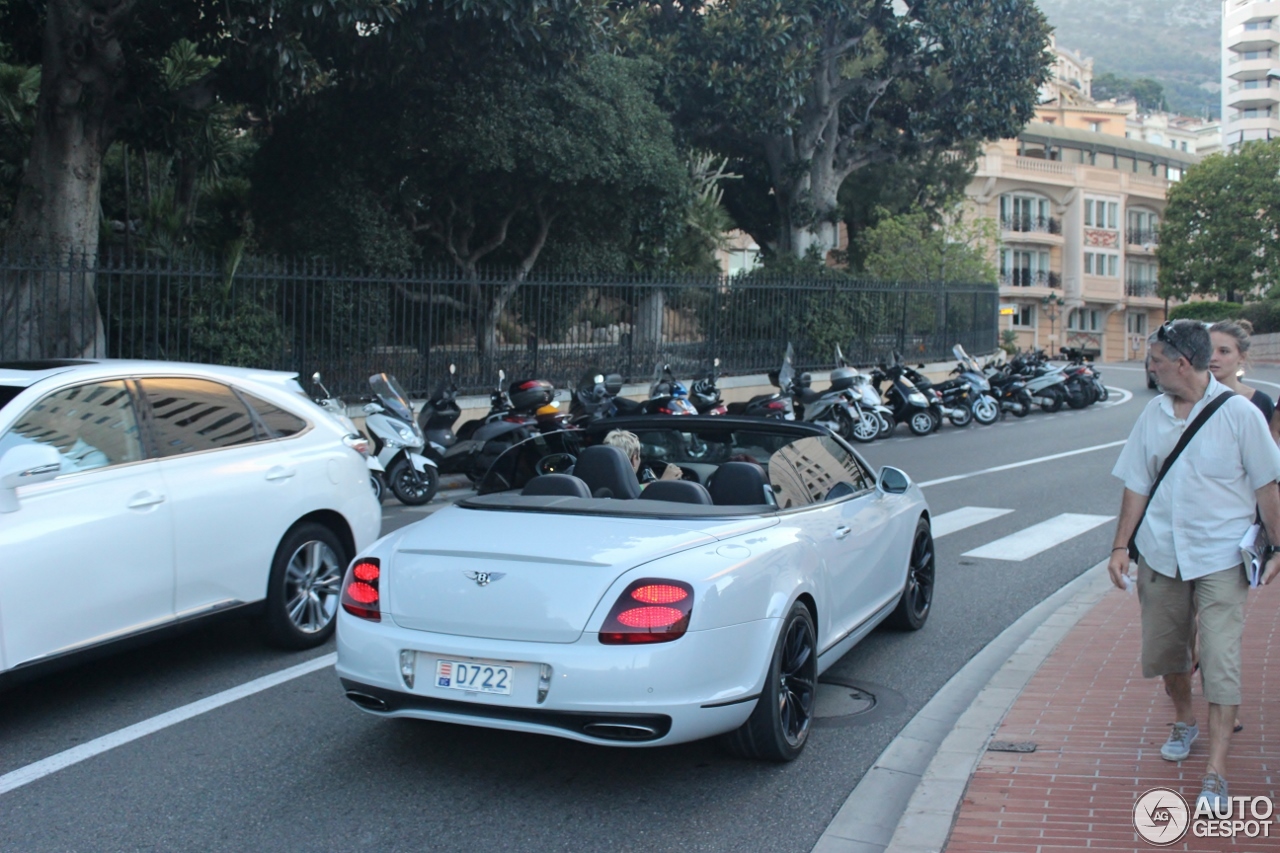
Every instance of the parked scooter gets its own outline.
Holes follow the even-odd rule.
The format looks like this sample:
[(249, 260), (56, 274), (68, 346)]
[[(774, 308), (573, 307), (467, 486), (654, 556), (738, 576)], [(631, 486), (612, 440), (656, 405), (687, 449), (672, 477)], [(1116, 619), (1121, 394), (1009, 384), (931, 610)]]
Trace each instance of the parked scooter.
[(993, 392), (1002, 410), (1012, 413), (1016, 417), (1026, 417), (1030, 412), (1034, 402), (1024, 377), (1011, 371), (1007, 365), (1001, 368), (989, 363), (983, 368)]
[(1066, 387), (1067, 377), (1062, 367), (1049, 364), (1042, 349), (1028, 354), (1020, 354), (1010, 361), (1009, 370), (1026, 378), (1027, 388), (1033, 399), (1045, 412), (1056, 413), (1067, 400), (1069, 395)]
[(953, 346), (953, 354), (959, 363), (952, 373), (957, 373), (961, 379), (969, 383), (971, 390), (971, 406), (974, 416), (974, 420), (983, 425), (990, 425), (1000, 418), (1002, 411), (1000, 404), (992, 392), (990, 383), (986, 375), (976, 361), (964, 349), (962, 345), (957, 344)]
[(920, 436), (927, 435), (934, 431), (936, 427), (935, 415), (931, 410), (929, 401), (912, 383), (906, 376), (903, 365), (899, 361), (892, 365), (881, 363), (872, 374), (872, 380), (878, 392), (885, 381), (890, 384), (884, 396), (892, 412), (894, 424), (905, 422), (913, 434)]
[(454, 432), (451, 427), (461, 413), (456, 403), (457, 388), (452, 378), (456, 371), (455, 365), (450, 364), (450, 378), (441, 382), (437, 390), (424, 406), (421, 416), (423, 429), (429, 441), (427, 452), (443, 474), (464, 474), (474, 482), (483, 477), (492, 461), (511, 445), (531, 436), (538, 428), (538, 410), (551, 402), (551, 385), (541, 380), (524, 380), (512, 384), (511, 391), (503, 387), (506, 372), (498, 370), (498, 382), (490, 394), (490, 411), (483, 417), (470, 420)]
[[(854, 379), (858, 372), (853, 368), (842, 366), (832, 370), (830, 377), (831, 385), (824, 391), (814, 390), (811, 386), (811, 376), (807, 373), (799, 374), (791, 388), (796, 417), (807, 422), (819, 424), (847, 439), (854, 440), (855, 425), (864, 417), (854, 401), (852, 390)], [(787, 357), (789, 363), (792, 356), (792, 349), (788, 344)]]
[(704, 379), (696, 380), (690, 388), (690, 400), (698, 414), (722, 415), (727, 413), (727, 408), (723, 402), (720, 391), (717, 386), (717, 375), (721, 360), (717, 357), (713, 361), (713, 368)]
[(372, 454), (369, 439), (357, 429), (353, 421), (347, 416), (345, 404), (329, 392), (323, 384), (320, 372), (315, 372), (312, 376), (312, 382), (319, 390), (322, 396), (316, 396), (312, 399), (321, 406), (349, 432), (344, 441), (349, 446), (358, 451), (365, 458), (370, 477), (370, 485), (375, 497), (380, 503), (383, 498), (385, 490), (385, 470), (383, 464)]
[(393, 375), (379, 372), (368, 379), (375, 399), (363, 407), (366, 414), (365, 425), (374, 444), (374, 453), (385, 468), (387, 483), (399, 501), (409, 505), (421, 505), (430, 501), (438, 490), (438, 470), (435, 462), (420, 454), (426, 443), (424, 434), (414, 419), (408, 397)]
[(946, 417), (955, 427), (966, 427), (973, 421), (970, 394), (971, 384), (963, 379), (952, 379), (935, 384), (917, 369), (904, 364), (905, 374), (926, 398), (933, 398), (939, 419)]
[(698, 414), (696, 407), (690, 402), (688, 392), (683, 383), (676, 379), (669, 364), (661, 363), (655, 366), (654, 380), (650, 387), (649, 399), (644, 407), (645, 413), (680, 415)]
[(794, 370), (792, 366), (790, 344), (788, 344), (787, 355), (778, 371), (769, 371), (768, 375), (770, 383), (779, 389), (776, 393), (757, 395), (745, 402), (730, 403), (727, 407), (727, 414), (770, 418), (791, 421), (795, 420), (795, 412), (792, 398), (788, 390), (794, 382)]
[(849, 391), (854, 404), (862, 417), (855, 423), (851, 438), (855, 441), (867, 443), (890, 434), (895, 425), (891, 409), (884, 404), (881, 394), (875, 387), (869, 375), (853, 368), (846, 360), (838, 343), (836, 349), (836, 366), (854, 370)]

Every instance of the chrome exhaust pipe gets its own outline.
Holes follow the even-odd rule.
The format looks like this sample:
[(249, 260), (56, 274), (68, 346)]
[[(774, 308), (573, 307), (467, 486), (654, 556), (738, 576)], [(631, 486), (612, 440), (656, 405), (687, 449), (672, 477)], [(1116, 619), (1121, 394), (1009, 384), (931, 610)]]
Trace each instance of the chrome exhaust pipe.
[(659, 733), (654, 727), (640, 724), (609, 722), (592, 722), (583, 726), (584, 733), (597, 737), (614, 740), (622, 740), (635, 741), (652, 739), (658, 737)]
[(348, 699), (363, 709), (371, 711), (384, 712), (388, 710), (388, 705), (383, 699), (355, 691), (347, 691), (345, 695)]

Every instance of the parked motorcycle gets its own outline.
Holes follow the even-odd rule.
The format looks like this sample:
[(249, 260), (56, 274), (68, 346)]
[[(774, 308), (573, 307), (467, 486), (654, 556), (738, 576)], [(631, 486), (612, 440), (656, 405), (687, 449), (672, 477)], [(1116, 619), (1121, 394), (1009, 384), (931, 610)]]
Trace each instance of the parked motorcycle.
[(1030, 353), (1020, 354), (1011, 360), (1009, 368), (1012, 373), (1019, 374), (1026, 378), (1027, 388), (1033, 399), (1045, 412), (1056, 413), (1069, 398), (1069, 393), (1066, 386), (1067, 376), (1063, 367), (1049, 364), (1047, 358), (1041, 349)]
[(981, 367), (964, 349), (962, 345), (956, 343), (953, 347), (953, 354), (959, 363), (952, 373), (958, 374), (961, 380), (969, 383), (971, 390), (971, 408), (975, 421), (983, 425), (991, 425), (1001, 416), (1002, 407), (992, 392), (991, 385)]
[[(838, 343), (835, 350), (837, 370), (844, 369), (849, 370), (847, 391), (853, 405), (860, 417), (854, 422), (851, 434), (846, 437), (861, 443), (869, 443), (890, 433), (894, 425), (891, 409), (885, 405), (880, 394), (874, 386), (869, 375), (858, 370), (847, 362)], [(837, 374), (833, 371), (833, 386)], [(844, 381), (845, 374), (841, 374), (841, 381)]]
[(768, 375), (770, 383), (780, 390), (770, 394), (757, 395), (745, 402), (735, 402), (727, 405), (727, 414), (770, 418), (790, 421), (795, 420), (795, 411), (791, 395), (786, 389), (790, 388), (794, 380), (794, 372), (791, 359), (792, 350), (789, 343), (787, 353), (781, 367), (775, 371), (769, 371)]
[(906, 376), (904, 368), (900, 361), (892, 365), (880, 363), (871, 375), (873, 383), (878, 392), (886, 381), (890, 386), (882, 393), (891, 411), (894, 425), (905, 422), (913, 434), (920, 436), (931, 434), (936, 428), (935, 414), (931, 411), (930, 402), (913, 384)]
[(525, 380), (513, 383), (509, 390), (504, 388), (505, 372), (498, 370), (498, 382), (490, 394), (490, 410), (485, 416), (468, 421), (454, 432), (452, 427), (462, 412), (456, 402), (457, 387), (452, 378), (457, 366), (450, 364), (450, 377), (442, 381), (436, 391), (424, 406), (421, 415), (422, 428), (429, 442), (426, 452), (444, 474), (464, 474), (474, 482), (482, 477), (494, 459), (512, 444), (529, 437), (539, 428), (537, 411), (551, 402), (551, 384), (540, 380)]
[(421, 505), (431, 501), (438, 489), (438, 471), (436, 463), (420, 454), (426, 442), (423, 431), (415, 421), (408, 397), (394, 376), (384, 373), (371, 375), (369, 382), (374, 399), (363, 407), (366, 414), (365, 426), (374, 444), (374, 453), (385, 468), (387, 483), (399, 501), (409, 505)]
[(312, 383), (320, 390), (320, 395), (312, 398), (343, 426), (349, 434), (343, 439), (348, 445), (359, 452), (365, 458), (370, 477), (370, 485), (375, 497), (380, 503), (383, 498), (385, 490), (385, 468), (376, 456), (372, 455), (370, 443), (367, 437), (357, 429), (353, 421), (347, 416), (345, 403), (330, 393), (323, 383), (319, 371), (312, 374)]
[[(811, 387), (812, 380), (809, 373), (800, 373), (791, 387), (794, 408), (798, 419), (822, 425), (845, 438), (854, 440), (855, 426), (863, 417), (854, 401), (852, 390), (854, 377), (858, 372), (851, 367), (837, 367), (830, 375), (831, 385), (824, 391), (817, 391)], [(788, 360), (792, 353), (788, 346)]]
[(1102, 381), (1100, 372), (1085, 356), (1082, 350), (1074, 348), (1063, 348), (1059, 351), (1068, 360), (1067, 375), (1078, 383), (1080, 394), (1084, 401), (1072, 408), (1082, 408), (1095, 402), (1104, 401), (1109, 398), (1109, 391)]
[(682, 382), (676, 379), (669, 364), (661, 363), (655, 366), (654, 379), (650, 387), (649, 399), (644, 407), (645, 413), (679, 415), (699, 414), (696, 408), (689, 398), (688, 391)]
[(727, 413), (727, 408), (723, 402), (720, 391), (717, 386), (717, 375), (721, 360), (717, 357), (713, 361), (713, 368), (704, 378), (696, 381), (691, 385), (689, 399), (698, 414), (722, 415)]
[(998, 401), (1002, 411), (1010, 412), (1016, 417), (1026, 417), (1030, 412), (1034, 403), (1031, 393), (1027, 390), (1025, 378), (1009, 370), (1007, 365), (1001, 368), (989, 363), (984, 369), (993, 394)]
[[(917, 369), (904, 364), (905, 374), (922, 394), (933, 399), (933, 407), (940, 425), (941, 418), (945, 417), (956, 427), (967, 427), (973, 420), (970, 397), (970, 384), (962, 379), (953, 379), (935, 384)], [(920, 364), (919, 369), (926, 365)]]

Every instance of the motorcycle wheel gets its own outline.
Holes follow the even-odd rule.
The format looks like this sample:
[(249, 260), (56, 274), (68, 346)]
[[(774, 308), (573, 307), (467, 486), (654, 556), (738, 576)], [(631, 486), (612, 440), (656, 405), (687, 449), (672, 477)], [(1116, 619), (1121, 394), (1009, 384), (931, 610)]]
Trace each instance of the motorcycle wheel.
[(1051, 400), (1049, 404), (1041, 404), (1042, 410), (1050, 414), (1058, 412), (1061, 409), (1064, 402), (1064, 395), (1062, 391), (1054, 386), (1043, 390), (1042, 396)]
[(912, 433), (918, 436), (928, 435), (934, 431), (935, 425), (933, 414), (927, 410), (915, 412), (908, 421), (908, 426)]
[(1070, 408), (1078, 410), (1087, 407), (1091, 401), (1086, 392), (1078, 386), (1072, 391), (1068, 391), (1067, 402)]
[(847, 440), (853, 440), (855, 424), (848, 412), (842, 409), (837, 409), (835, 413), (835, 418), (838, 426), (837, 431), (839, 435)]
[(406, 505), (417, 506), (428, 503), (435, 495), (438, 489), (438, 476), (435, 468), (427, 465), (425, 471), (421, 473), (421, 481), (420, 485), (409, 460), (402, 457), (392, 464), (387, 473), (387, 477), (391, 490), (398, 500)]
[(889, 436), (893, 431), (896, 425), (895, 421), (883, 413), (877, 412), (876, 415), (879, 421), (879, 426), (878, 437), (883, 438)]
[(1100, 382), (1096, 383), (1098, 391), (1098, 396), (1097, 398), (1099, 402), (1106, 402), (1109, 398), (1109, 390), (1105, 385)]
[(846, 437), (861, 443), (871, 443), (880, 437), (881, 429), (881, 421), (875, 412), (864, 412), (863, 417), (858, 421), (853, 423), (850, 433)]
[(1020, 418), (1026, 417), (1029, 413), (1033, 404), (1033, 400), (1029, 392), (1024, 390), (1019, 392), (1014, 402), (1020, 404), (1019, 408), (1012, 409), (1011, 413)]
[(974, 418), (972, 410), (966, 406), (960, 405), (952, 408), (949, 419), (953, 426), (960, 428), (968, 426)]
[(369, 478), (371, 489), (376, 500), (380, 503), (383, 501), (385, 494), (384, 484), (380, 476), (376, 473), (371, 473)]
[(998, 402), (986, 394), (981, 394), (972, 402), (971, 407), (974, 419), (981, 425), (989, 425), (994, 423), (1000, 418), (1001, 408)]
[(943, 422), (943, 417), (939, 411), (931, 408), (930, 415), (934, 422), (933, 432), (937, 432), (941, 429)]

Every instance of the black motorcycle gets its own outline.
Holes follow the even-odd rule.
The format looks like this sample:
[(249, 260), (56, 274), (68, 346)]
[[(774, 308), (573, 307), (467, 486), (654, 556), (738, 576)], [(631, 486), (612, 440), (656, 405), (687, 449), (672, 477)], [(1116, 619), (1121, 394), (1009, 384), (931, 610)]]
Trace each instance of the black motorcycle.
[(878, 392), (886, 381), (889, 385), (887, 391), (882, 392), (892, 413), (894, 424), (906, 423), (913, 434), (920, 436), (931, 434), (937, 427), (938, 421), (929, 401), (924, 394), (920, 392), (906, 375), (905, 366), (897, 362), (891, 366), (881, 362), (871, 374), (874, 386)]
[(757, 395), (745, 402), (730, 403), (726, 408), (726, 414), (771, 418), (791, 421), (795, 420), (795, 412), (790, 389), (794, 380), (794, 372), (791, 359), (791, 347), (789, 343), (782, 367), (777, 370), (769, 370), (768, 375), (770, 383), (779, 390), (773, 393)]

